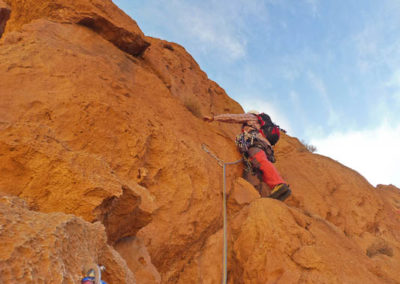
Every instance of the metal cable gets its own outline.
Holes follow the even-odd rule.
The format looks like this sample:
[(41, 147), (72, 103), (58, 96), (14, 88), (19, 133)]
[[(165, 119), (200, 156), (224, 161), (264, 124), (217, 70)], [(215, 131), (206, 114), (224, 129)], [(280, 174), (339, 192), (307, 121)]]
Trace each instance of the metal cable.
[(227, 283), (227, 213), (226, 182), (226, 166), (229, 165), (233, 165), (243, 161), (243, 159), (238, 160), (233, 162), (228, 162), (226, 163), (215, 155), (214, 153), (209, 150), (205, 144), (202, 144), (202, 149), (206, 152), (216, 160), (217, 160), (218, 164), (223, 167), (223, 241), (224, 245), (223, 252), (223, 270), (222, 283), (225, 284)]

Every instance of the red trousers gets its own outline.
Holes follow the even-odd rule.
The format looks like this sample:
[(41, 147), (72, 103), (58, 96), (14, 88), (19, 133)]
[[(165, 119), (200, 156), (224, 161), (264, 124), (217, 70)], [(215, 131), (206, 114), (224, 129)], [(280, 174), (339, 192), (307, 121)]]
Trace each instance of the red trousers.
[(254, 167), (259, 169), (263, 172), (262, 173), (263, 180), (272, 190), (276, 185), (286, 183), (279, 174), (277, 170), (273, 164), (267, 159), (266, 153), (262, 150), (258, 148), (254, 147), (251, 147), (248, 152), (250, 161)]

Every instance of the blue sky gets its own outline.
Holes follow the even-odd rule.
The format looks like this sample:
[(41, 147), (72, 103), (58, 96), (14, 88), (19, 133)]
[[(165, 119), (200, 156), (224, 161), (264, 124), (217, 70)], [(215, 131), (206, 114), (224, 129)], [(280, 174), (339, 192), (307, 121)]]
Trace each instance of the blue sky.
[(247, 110), (254, 109), (267, 112), (283, 128), (287, 129), (289, 134), (316, 146), (319, 153), (329, 156), (360, 172), (374, 185), (381, 183), (400, 185), (400, 45), (400, 0), (358, 0), (337, 1), (333, 0), (205, 0), (201, 1), (179, 0), (153, 0), (141, 1), (119, 0), (114, 2), (137, 22), (146, 35), (179, 43), (186, 48), (212, 80), (216, 81), (227, 93)]

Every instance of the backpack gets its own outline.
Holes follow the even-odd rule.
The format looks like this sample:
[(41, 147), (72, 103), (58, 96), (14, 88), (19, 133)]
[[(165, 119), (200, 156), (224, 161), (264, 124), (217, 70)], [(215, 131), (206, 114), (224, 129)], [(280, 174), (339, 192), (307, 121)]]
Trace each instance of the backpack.
[(261, 113), (257, 115), (257, 117), (261, 126), (261, 130), (263, 135), (267, 138), (271, 145), (275, 145), (278, 141), (280, 137), (280, 127), (272, 122), (270, 116), (264, 113)]

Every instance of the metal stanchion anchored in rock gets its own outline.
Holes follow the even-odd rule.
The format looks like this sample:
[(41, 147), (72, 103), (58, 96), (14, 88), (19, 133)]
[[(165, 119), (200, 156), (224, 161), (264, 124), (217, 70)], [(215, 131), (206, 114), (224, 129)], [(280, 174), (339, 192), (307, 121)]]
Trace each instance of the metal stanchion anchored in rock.
[(225, 162), (218, 157), (212, 152), (209, 150), (205, 144), (202, 144), (202, 149), (206, 152), (217, 161), (219, 165), (223, 168), (223, 240), (224, 244), (223, 253), (223, 270), (222, 283), (225, 284), (227, 283), (227, 213), (226, 182), (226, 168), (228, 165), (232, 165), (237, 164), (243, 161), (243, 159), (238, 160), (233, 162)]
[(105, 281), (101, 280), (101, 272), (105, 270), (105, 267), (100, 265), (94, 264), (90, 264), (85, 266), (83, 271), (85, 275), (85, 277), (81, 280), (81, 284), (107, 284)]

